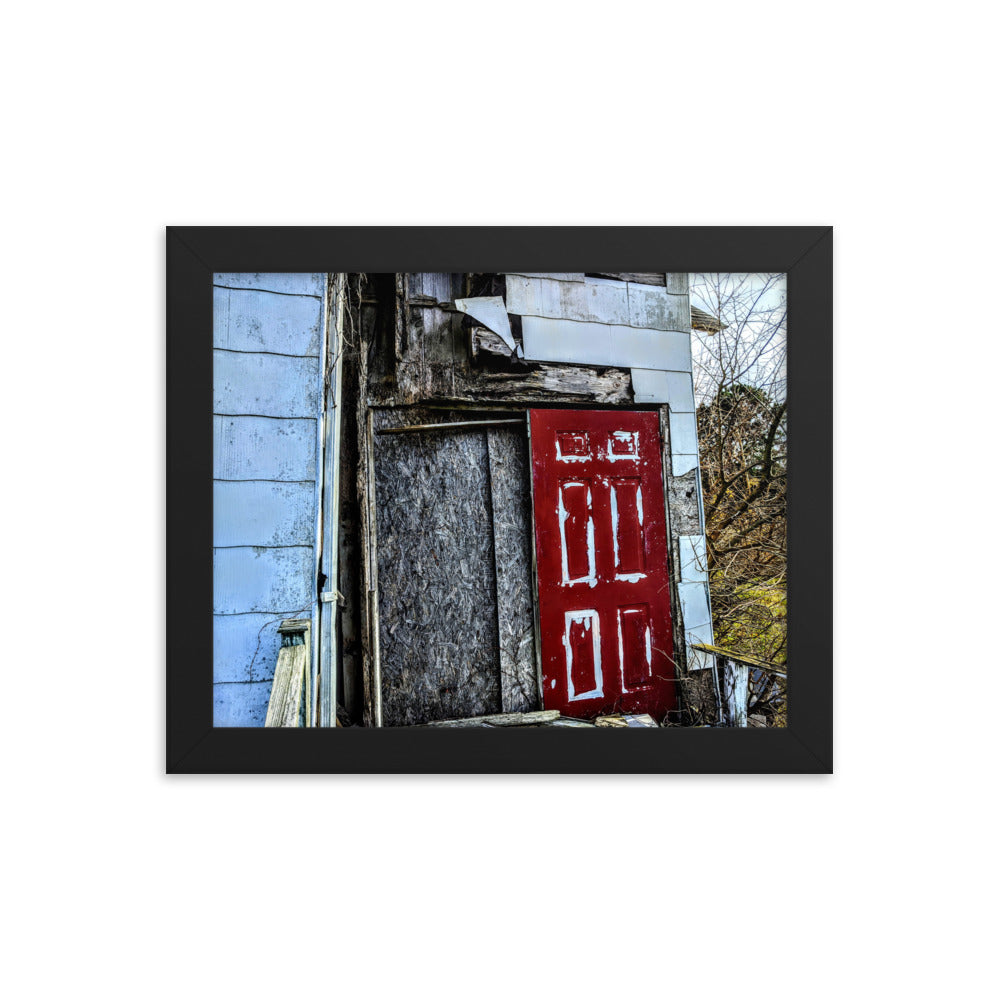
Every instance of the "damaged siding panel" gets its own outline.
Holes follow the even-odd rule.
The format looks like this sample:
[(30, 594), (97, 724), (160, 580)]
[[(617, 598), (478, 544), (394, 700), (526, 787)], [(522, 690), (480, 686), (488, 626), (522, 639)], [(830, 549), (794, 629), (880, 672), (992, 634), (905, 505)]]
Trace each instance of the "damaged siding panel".
[(321, 300), (325, 291), (325, 273), (261, 273), (242, 272), (238, 273), (214, 273), (213, 284), (219, 286), (290, 295), (311, 296)]
[[(682, 615), (686, 630), (690, 633), (690, 629), (702, 626), (711, 627), (711, 616), (709, 608), (707, 586), (706, 582), (682, 582), (678, 587), (682, 611)], [(692, 641), (689, 636), (688, 643)]]
[(313, 482), (293, 483), (278, 483), (255, 481), (215, 482), (213, 487), (214, 543), (217, 547), (312, 545), (315, 533), (315, 488)]
[(704, 535), (681, 535), (678, 539), (679, 544), (681, 580), (685, 582), (694, 582), (699, 581), (708, 582), (706, 540)]
[(300, 617), (312, 607), (315, 588), (313, 550), (312, 544), (284, 548), (252, 547), (216, 548), (214, 552), (214, 580), (215, 610), (217, 614), (241, 614), (249, 612), (288, 613), (286, 617)]
[(214, 354), (214, 409), (217, 414), (248, 415), (280, 417), (315, 417), (319, 410), (318, 388), (320, 375), (319, 358), (293, 357), (255, 353), (247, 354), (216, 350)]
[(237, 290), (215, 287), (214, 295), (213, 347), (220, 349), (247, 352), (269, 352), (292, 355), (318, 357), (320, 346), (321, 314), (316, 300), (310, 297), (290, 297), (248, 290)]
[(695, 408), (692, 374), (684, 372), (669, 372), (663, 372), (666, 380), (667, 398), (671, 411), (679, 413), (695, 413)]
[(255, 479), (288, 482), (314, 481), (316, 474), (316, 419), (277, 419), (248, 416), (215, 416), (214, 420), (214, 478), (220, 480), (242, 480)]
[(690, 336), (682, 333), (635, 329), (630, 327), (541, 317), (523, 316), (522, 331), (525, 356), (528, 360), (691, 372), (691, 351)]
[(623, 367), (634, 367), (682, 372), (691, 372), (692, 362), (690, 335), (678, 332), (622, 327), (612, 327), (612, 356), (609, 363)]
[(690, 474), (698, 469), (698, 458), (697, 454), (689, 453), (679, 453), (672, 451), (672, 473), (674, 477), (681, 477)]
[(628, 294), (629, 324), (636, 327), (666, 331), (690, 332), (690, 309), (688, 296), (671, 294), (664, 288), (644, 284), (628, 283)]
[(611, 365), (611, 328), (605, 324), (576, 322), (564, 320), (525, 316), (522, 320), (522, 334), (525, 359), (546, 362), (569, 362), (588, 365)]
[(491, 714), (501, 711), (501, 697), (495, 564), (487, 439), (485, 431), (470, 430), (457, 432), (434, 431), (375, 436), (375, 491), (382, 712), (383, 725), (411, 725), (437, 720)]
[(669, 403), (668, 393), (667, 372), (658, 370), (639, 368), (631, 368), (631, 374), (635, 403)]
[(629, 323), (629, 310), (626, 285), (586, 281), (582, 283), (561, 281), (546, 278), (509, 275), (506, 282), (507, 298), (507, 309), (514, 314), (623, 325)]
[(669, 419), (671, 447), (672, 453), (697, 455), (698, 449), (697, 424), (694, 412), (680, 414), (671, 410)]

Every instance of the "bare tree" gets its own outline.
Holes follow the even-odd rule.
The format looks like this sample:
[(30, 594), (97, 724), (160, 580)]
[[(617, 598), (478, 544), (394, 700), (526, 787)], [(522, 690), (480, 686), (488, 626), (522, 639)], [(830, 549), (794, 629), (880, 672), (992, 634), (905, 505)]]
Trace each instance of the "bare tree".
[[(779, 663), (785, 661), (787, 637), (786, 602), (786, 299), (784, 274), (696, 274), (691, 276), (694, 369), (710, 587), (717, 644)], [(775, 705), (783, 699), (773, 680), (761, 677), (756, 694), (761, 704)]]

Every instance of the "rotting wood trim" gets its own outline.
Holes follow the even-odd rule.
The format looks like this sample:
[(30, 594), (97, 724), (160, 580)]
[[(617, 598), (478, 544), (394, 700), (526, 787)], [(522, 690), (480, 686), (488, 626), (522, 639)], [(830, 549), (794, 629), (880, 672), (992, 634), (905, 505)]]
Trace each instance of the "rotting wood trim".
[(486, 727), (501, 727), (542, 725), (553, 722), (560, 718), (560, 712), (556, 710), (534, 712), (506, 713), (459, 719), (444, 720), (426, 723), (427, 727), (451, 728)]
[(714, 645), (702, 644), (692, 644), (691, 648), (722, 658), (728, 659), (740, 664), (765, 672), (782, 677), (787, 677), (786, 671), (771, 663), (749, 655), (735, 652)]

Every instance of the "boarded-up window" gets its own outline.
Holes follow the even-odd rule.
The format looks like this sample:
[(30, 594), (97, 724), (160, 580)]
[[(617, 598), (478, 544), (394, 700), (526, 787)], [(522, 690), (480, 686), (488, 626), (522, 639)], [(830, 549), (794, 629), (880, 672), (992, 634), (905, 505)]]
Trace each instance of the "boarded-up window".
[[(379, 630), (383, 725), (405, 725), (508, 711), (532, 711), (538, 703), (534, 656), (529, 511), (525, 431), (517, 426), (375, 434), (376, 533), (378, 550)], [(376, 428), (404, 422), (401, 414), (377, 414)]]

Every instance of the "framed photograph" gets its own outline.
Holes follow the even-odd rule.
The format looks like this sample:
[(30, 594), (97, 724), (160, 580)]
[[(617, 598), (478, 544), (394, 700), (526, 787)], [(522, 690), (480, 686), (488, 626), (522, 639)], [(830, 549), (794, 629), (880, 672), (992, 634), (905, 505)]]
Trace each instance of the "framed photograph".
[(172, 773), (832, 772), (832, 228), (174, 227), (167, 229), (168, 676), (166, 769)]

